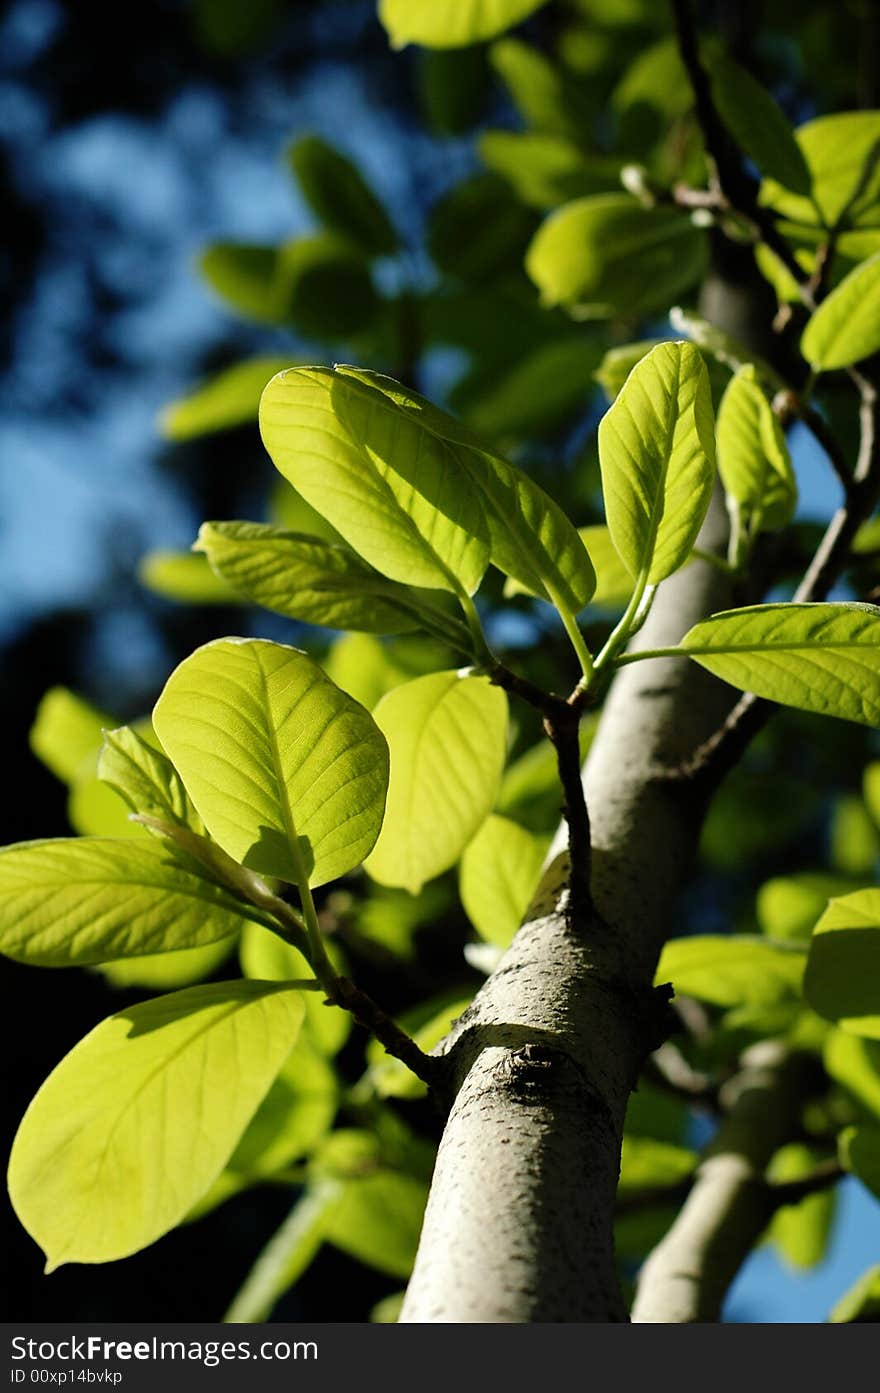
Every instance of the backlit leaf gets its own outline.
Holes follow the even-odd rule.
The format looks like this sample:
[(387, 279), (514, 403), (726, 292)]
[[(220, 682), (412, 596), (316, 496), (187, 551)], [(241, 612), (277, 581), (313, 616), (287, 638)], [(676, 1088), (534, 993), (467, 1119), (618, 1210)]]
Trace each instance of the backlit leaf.
[(880, 348), (880, 251), (853, 270), (820, 304), (808, 321), (801, 340), (801, 351), (814, 370), (825, 371), (846, 367), (872, 355)]
[(461, 862), (459, 880), (462, 902), (470, 920), (481, 937), (491, 943), (507, 947), (519, 927), (536, 889), (550, 839), (537, 836), (504, 816), (493, 815), (487, 819), (464, 851)]
[(875, 726), (880, 724), (880, 608), (854, 603), (764, 604), (717, 614), (695, 625), (680, 642), (683, 650), (712, 673), (740, 689), (788, 706)]
[(648, 584), (656, 584), (685, 563), (704, 519), (712, 493), (714, 473), (714, 431), (708, 376), (700, 351), (688, 343), (663, 343), (654, 348), (631, 372), (621, 392), (599, 424), (599, 449), (607, 520), (612, 542), (633, 578), (646, 573)]
[(106, 732), (98, 763), (98, 777), (106, 784), (112, 786), (134, 812), (186, 827), (201, 836), (204, 832), (204, 826), (189, 797), (179, 775), (165, 755), (139, 736), (132, 728), (126, 726)]
[(354, 868), (372, 848), (381, 825), (388, 767), (386, 743), (367, 712), (328, 679), (319, 665), (298, 650), (261, 640), (219, 639), (198, 649), (172, 673), (154, 711), (155, 730), (211, 835), (229, 855), (252, 870), (298, 883), (322, 884)]
[(440, 672), (398, 686), (381, 700), (374, 713), (377, 724), (388, 740), (391, 753), (391, 770), (386, 817), (377, 843), (365, 866), (371, 876), (382, 884), (401, 887), (417, 894), (423, 883), (452, 866), (494, 806), (506, 754), (507, 702), (504, 693), (484, 678), (463, 676), (456, 672)]
[(542, 6), (547, 0), (379, 0), (379, 17), (389, 35), (392, 45), (397, 49), (413, 43), (435, 48), (460, 48), (490, 39), (519, 23)]
[(717, 421), (718, 468), (729, 500), (738, 512), (743, 526), (751, 533), (780, 530), (789, 522), (797, 500), (797, 487), (785, 438), (778, 421), (751, 365), (740, 368), (731, 380), (721, 401)]
[(0, 951), (16, 960), (46, 966), (100, 963), (118, 957), (138, 956), (213, 943), (241, 930), (253, 912), (193, 863), (184, 862), (164, 845), (148, 839), (72, 838), (21, 843), (0, 850)]
[(794, 946), (772, 944), (762, 938), (743, 935), (699, 935), (671, 940), (663, 949), (655, 977), (657, 983), (671, 981), (676, 992), (721, 1006), (764, 1006), (795, 999), (799, 994), (807, 955)]
[(846, 1030), (880, 1040), (880, 889), (865, 889), (831, 901), (816, 926), (812, 937), (804, 985), (807, 1000), (819, 1014), (838, 1023)]
[(301, 995), (280, 985), (240, 981), (193, 988), (131, 1007), (104, 1021), (70, 1052), (40, 1088), (24, 1117), (13, 1146), (9, 1175), (10, 1193), (19, 1218), (46, 1253), (50, 1270), (66, 1262), (106, 1262), (140, 1251), (176, 1225), (218, 1177), (292, 1047), (302, 1020)]
[(290, 355), (285, 357), (269, 356), (247, 359), (230, 366), (164, 408), (160, 418), (160, 429), (167, 439), (178, 441), (188, 440), (256, 421), (260, 396), (267, 382), (277, 373), (293, 365)]

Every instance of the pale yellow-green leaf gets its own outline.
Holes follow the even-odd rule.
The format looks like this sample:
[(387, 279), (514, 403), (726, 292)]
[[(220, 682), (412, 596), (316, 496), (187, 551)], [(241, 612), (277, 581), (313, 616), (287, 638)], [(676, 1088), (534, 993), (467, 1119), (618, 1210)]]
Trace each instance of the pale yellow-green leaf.
[(700, 351), (690, 343), (672, 342), (658, 345), (633, 369), (620, 393), (599, 424), (599, 446), (606, 514), (612, 542), (633, 578), (643, 575), (654, 585), (681, 567), (692, 549), (710, 501), (714, 476), (714, 427), (708, 376)]
[[(789, 1266), (798, 1272), (816, 1268), (826, 1254), (835, 1214), (835, 1197), (833, 1187), (806, 1196), (799, 1204), (781, 1206), (773, 1216), (767, 1236)], [(801, 1180), (811, 1175), (827, 1157), (814, 1146), (796, 1141), (788, 1144), (775, 1153), (767, 1170), (767, 1179), (773, 1183), (783, 1183)]]
[(880, 226), (880, 166), (875, 162), (871, 171), (868, 167), (880, 139), (880, 110), (843, 112), (816, 118), (797, 128), (796, 138), (809, 170), (812, 188), (812, 199), (794, 193), (769, 178), (761, 187), (761, 202), (769, 204), (782, 216), (792, 222), (809, 226), (820, 221), (830, 229), (845, 212), (845, 226)]
[[(239, 1141), (228, 1163), (228, 1171), (250, 1178), (268, 1176), (290, 1165), (304, 1155), (329, 1131), (338, 1107), (340, 1088), (333, 1068), (316, 1050), (307, 1037), (305, 1024), (301, 1035)], [(302, 993), (303, 1005), (310, 994)]]
[(815, 371), (826, 371), (847, 367), (872, 355), (880, 348), (880, 251), (855, 268), (820, 304), (809, 320), (801, 339), (801, 353)]
[(663, 949), (655, 977), (657, 983), (671, 982), (676, 991), (721, 1006), (766, 1006), (797, 999), (800, 989), (807, 954), (795, 945), (775, 945), (760, 937), (743, 935), (699, 935), (671, 940)]
[(392, 580), (433, 589), (473, 591), (479, 585), (489, 560), (489, 541), (481, 502), (459, 461), (454, 443), (421, 426), (416, 413), (403, 411), (384, 392), (354, 376), (325, 368), (301, 368), (277, 375), (265, 389), (260, 405), (260, 424), (264, 444), (279, 471), (309, 503), (327, 519), (365, 560)]
[(178, 1224), (218, 1177), (292, 1047), (304, 1016), (300, 994), (279, 985), (238, 981), (193, 988), (125, 1009), (101, 1023), (66, 1056), (39, 1090), (26, 1113), (13, 1145), (9, 1173), (10, 1196), (20, 1220), (46, 1253), (50, 1270), (66, 1262), (105, 1263), (141, 1250)]
[(164, 408), (160, 417), (160, 429), (166, 438), (177, 441), (190, 440), (207, 434), (232, 428), (257, 419), (260, 395), (267, 382), (277, 373), (293, 365), (291, 357), (266, 356), (244, 360), (224, 369), (215, 376)]
[(779, 530), (789, 523), (797, 501), (797, 486), (784, 434), (751, 364), (736, 371), (725, 392), (718, 413), (716, 438), (719, 472), (730, 502), (738, 512), (743, 525), (753, 533)]
[(240, 931), (252, 912), (222, 886), (205, 876), (194, 862), (186, 862), (165, 845), (150, 839), (110, 839), (85, 837), (20, 843), (0, 850), (0, 951), (16, 960), (46, 966), (100, 963), (114, 958), (144, 955), (214, 943)]
[(491, 943), (507, 946), (520, 925), (537, 886), (550, 839), (537, 836), (510, 819), (493, 814), (484, 823), (463, 853), (458, 877), (462, 902), (472, 924), (482, 938)]
[(206, 558), (188, 551), (181, 552), (158, 550), (147, 553), (138, 566), (138, 578), (146, 588), (166, 599), (186, 604), (223, 605), (241, 604), (241, 595), (210, 567)]
[(154, 711), (155, 730), (211, 835), (229, 855), (252, 870), (293, 882), (320, 885), (356, 867), (372, 848), (381, 826), (388, 771), (387, 745), (368, 713), (330, 681), (316, 662), (297, 650), (262, 640), (221, 639), (203, 646), (181, 664), (170, 677)]
[(381, 700), (374, 713), (378, 726), (388, 740), (391, 753), (391, 770), (386, 817), (379, 839), (365, 866), (371, 876), (382, 884), (403, 887), (416, 894), (424, 883), (453, 865), (494, 806), (506, 754), (507, 704), (505, 693), (482, 677), (463, 676), (456, 672), (440, 672), (398, 686)]
[(880, 1317), (880, 1263), (869, 1268), (837, 1302), (828, 1316), (829, 1323), (876, 1322)]
[(239, 940), (234, 936), (195, 948), (101, 962), (95, 969), (116, 989), (142, 988), (154, 991), (167, 992), (190, 986), (209, 978), (231, 955)]
[(763, 604), (717, 614), (695, 625), (682, 640), (682, 649), (710, 672), (742, 690), (792, 707), (875, 726), (880, 724), (880, 608), (855, 603)]
[(45, 693), (39, 704), (29, 737), (32, 752), (62, 781), (70, 783), (81, 769), (84, 759), (100, 747), (104, 728), (117, 724), (115, 720), (86, 701), (68, 688), (55, 686)]
[(204, 825), (189, 797), (179, 775), (169, 760), (131, 728), (127, 726), (105, 732), (103, 745), (98, 762), (98, 776), (103, 784), (111, 786), (132, 811), (188, 828), (199, 835), (204, 835)]
[(411, 42), (430, 48), (461, 48), (490, 39), (516, 25), (545, 4), (547, 0), (379, 0), (379, 17), (394, 47), (400, 49)]
[[(309, 980), (313, 975), (311, 967), (298, 949), (282, 940), (278, 935), (257, 924), (247, 924), (240, 939), (240, 961), (243, 974), (250, 979), (269, 981)], [(351, 1015), (340, 1007), (328, 1005), (322, 992), (303, 992), (305, 1016), (304, 1031), (320, 1053), (328, 1057), (335, 1055), (348, 1038), (353, 1022)], [(345, 971), (345, 964), (333, 940), (327, 939), (325, 946), (331, 961), (339, 971)]]

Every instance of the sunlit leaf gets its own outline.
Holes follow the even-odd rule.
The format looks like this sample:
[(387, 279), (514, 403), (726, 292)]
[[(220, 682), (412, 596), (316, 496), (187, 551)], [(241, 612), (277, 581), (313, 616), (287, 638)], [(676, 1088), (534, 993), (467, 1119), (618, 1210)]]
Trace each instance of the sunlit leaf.
[(658, 983), (671, 981), (676, 991), (719, 1006), (772, 1005), (798, 998), (807, 955), (793, 945), (775, 945), (759, 937), (740, 935), (699, 935), (671, 940), (663, 949), (655, 977)]
[(138, 567), (138, 579), (148, 589), (166, 599), (186, 604), (231, 605), (241, 603), (241, 596), (210, 568), (205, 558), (188, 551), (182, 552), (158, 550), (149, 552), (142, 557)]
[[(789, 1266), (798, 1271), (808, 1270), (817, 1266), (825, 1258), (835, 1215), (835, 1196), (833, 1188), (829, 1187), (804, 1198), (799, 1204), (782, 1206), (773, 1216), (767, 1236)], [(767, 1170), (767, 1179), (773, 1183), (783, 1183), (800, 1180), (811, 1175), (825, 1157), (815, 1147), (803, 1142), (791, 1142), (775, 1153)]]
[[(814, 224), (818, 221), (817, 206), (825, 226), (832, 227), (847, 209), (846, 226), (880, 226), (880, 168), (875, 161), (880, 132), (880, 111), (849, 111), (815, 118), (797, 129), (796, 138), (810, 172), (813, 200), (789, 191), (771, 179), (766, 180), (761, 189), (761, 201), (768, 204), (793, 223)], [(861, 188), (859, 195), (850, 207), (854, 195)]]
[(66, 687), (49, 688), (40, 701), (29, 736), (32, 752), (58, 777), (69, 784), (81, 768), (84, 759), (95, 752), (101, 745), (104, 729), (117, 723), (114, 718), (101, 711)]
[(0, 951), (16, 960), (44, 966), (100, 963), (113, 958), (144, 955), (214, 943), (240, 931), (252, 912), (219, 884), (203, 875), (195, 863), (186, 863), (164, 845), (147, 839), (71, 838), (20, 843), (0, 850)]
[(461, 862), (459, 880), (462, 902), (472, 924), (484, 940), (503, 946), (509, 944), (520, 924), (536, 889), (550, 838), (539, 837), (507, 818), (494, 815), (487, 819), (464, 851)]
[(808, 321), (801, 340), (801, 351), (814, 370), (825, 371), (847, 367), (875, 353), (880, 347), (880, 251), (853, 270), (820, 304)]
[(537, 232), (527, 254), (526, 267), (547, 306), (563, 305), (579, 318), (607, 318), (617, 315), (644, 314), (665, 307), (704, 275), (706, 264), (706, 234), (683, 213), (670, 207), (647, 208), (626, 194), (602, 194), (574, 200), (550, 215)]
[(700, 351), (688, 343), (663, 343), (654, 348), (631, 372), (621, 392), (599, 424), (599, 449), (607, 520), (612, 542), (633, 578), (646, 574), (648, 584), (655, 584), (674, 572), (687, 560), (708, 508), (714, 480), (714, 429), (708, 375)]
[(388, 33), (393, 47), (400, 48), (410, 43), (439, 48), (460, 48), (492, 38), (519, 23), (542, 6), (547, 0), (379, 0), (379, 17)]
[(748, 364), (736, 372), (724, 393), (717, 417), (718, 468), (729, 500), (738, 513), (743, 526), (751, 533), (780, 530), (789, 522), (797, 501), (797, 486), (783, 432), (752, 366)]
[(760, 887), (756, 900), (756, 912), (761, 930), (771, 938), (778, 940), (807, 941), (817, 921), (825, 909), (829, 900), (846, 894), (861, 887), (852, 877), (816, 872), (801, 872), (790, 875), (771, 878)]
[(106, 731), (98, 763), (98, 777), (106, 784), (111, 785), (133, 811), (186, 827), (201, 836), (204, 832), (204, 824), (196, 811), (176, 770), (163, 753), (143, 739), (130, 727)]
[(221, 1172), (293, 1044), (302, 1021), (301, 995), (276, 984), (238, 982), (193, 988), (131, 1007), (102, 1022), (67, 1055), (39, 1090), (24, 1117), (13, 1146), (9, 1174), (10, 1194), (21, 1222), (46, 1252), (50, 1270), (66, 1262), (107, 1262), (141, 1250), (179, 1223)]
[[(264, 927), (254, 923), (245, 926), (240, 942), (240, 961), (243, 974), (253, 980), (289, 982), (310, 979), (313, 975), (310, 965), (298, 950)], [(303, 1033), (321, 1054), (331, 1057), (337, 1053), (349, 1036), (353, 1022), (350, 1014), (341, 1008), (327, 1003), (322, 992), (303, 992), (303, 1002), (305, 1014)], [(328, 939), (325, 946), (331, 961), (337, 970), (344, 971), (344, 964), (334, 941)]]
[(785, 705), (874, 726), (880, 724), (880, 609), (867, 605), (843, 603), (761, 605), (716, 614), (694, 626), (681, 641), (682, 649), (703, 667), (734, 686)]
[(367, 712), (333, 685), (318, 664), (298, 650), (261, 640), (219, 639), (200, 648), (174, 670), (154, 710), (154, 728), (211, 835), (229, 855), (252, 870), (298, 883), (322, 884), (357, 866), (372, 848), (381, 825), (388, 770), (386, 743)]
[(507, 706), (505, 694), (482, 677), (467, 677), (455, 672), (442, 672), (420, 678), (397, 687), (382, 699), (374, 713), (377, 725), (387, 738), (391, 753), (391, 771), (386, 816), (379, 839), (365, 866), (371, 876), (382, 884), (405, 888), (415, 895), (424, 883), (452, 866), (491, 810), (495, 801), (506, 754)]
[(277, 373), (294, 365), (294, 360), (289, 356), (265, 356), (244, 360), (225, 369), (164, 408), (160, 418), (160, 429), (166, 438), (177, 441), (188, 440), (256, 421), (260, 396), (265, 385)]

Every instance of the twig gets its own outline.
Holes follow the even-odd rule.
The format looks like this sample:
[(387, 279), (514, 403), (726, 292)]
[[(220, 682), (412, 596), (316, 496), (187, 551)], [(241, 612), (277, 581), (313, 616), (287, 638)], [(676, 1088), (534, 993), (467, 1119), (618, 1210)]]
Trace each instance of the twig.
[(769, 1182), (767, 1186), (768, 1202), (773, 1211), (782, 1207), (797, 1204), (807, 1197), (830, 1188), (845, 1176), (846, 1172), (838, 1160), (833, 1157), (820, 1163), (806, 1176), (788, 1181), (775, 1183)]
[(486, 673), (490, 682), (508, 692), (519, 697), (535, 709), (547, 719), (553, 721), (566, 718), (570, 711), (566, 700), (554, 693), (549, 692), (509, 669), (498, 662)]
[(584, 793), (579, 737), (580, 711), (575, 707), (563, 702), (563, 713), (545, 717), (544, 728), (556, 751), (559, 774), (564, 796), (564, 814), (568, 827), (570, 906), (572, 918), (575, 924), (584, 924), (592, 906), (591, 883), (591, 834), (589, 814)]
[(445, 1079), (447, 1071), (445, 1057), (425, 1054), (411, 1037), (406, 1034), (370, 997), (346, 977), (337, 975), (332, 982), (332, 992), (327, 993), (330, 1003), (348, 1010), (358, 1023), (374, 1035), (388, 1053), (402, 1062), (430, 1088), (437, 1088)]
[(675, 1045), (667, 1041), (649, 1057), (643, 1070), (643, 1079), (660, 1091), (685, 1102), (689, 1106), (715, 1114), (719, 1113), (719, 1087), (711, 1077), (694, 1069)]

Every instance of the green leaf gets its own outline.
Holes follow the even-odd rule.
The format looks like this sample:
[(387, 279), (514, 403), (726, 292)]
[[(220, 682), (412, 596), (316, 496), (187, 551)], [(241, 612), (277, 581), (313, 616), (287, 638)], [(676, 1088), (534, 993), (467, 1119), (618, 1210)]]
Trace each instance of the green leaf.
[(391, 689), (407, 679), (410, 674), (396, 664), (389, 648), (371, 635), (353, 633), (343, 635), (335, 641), (323, 661), (324, 669), (333, 682), (369, 710), (373, 710), (381, 698)]
[(42, 966), (68, 966), (100, 963), (118, 957), (138, 956), (213, 943), (241, 930), (247, 920), (257, 915), (222, 886), (202, 874), (197, 864), (184, 861), (164, 845), (144, 839), (71, 838), (20, 843), (0, 850), (0, 951), (16, 960)]
[(579, 529), (579, 533), (592, 559), (597, 574), (597, 587), (592, 599), (593, 604), (614, 608), (625, 605), (632, 592), (633, 581), (612, 541), (609, 529), (602, 525), (593, 525)]
[(354, 1258), (390, 1276), (402, 1279), (409, 1278), (415, 1257), (427, 1198), (427, 1185), (413, 1177), (387, 1168), (345, 1183), (338, 1203), (326, 1213), (324, 1229), (326, 1239)]
[(457, 183), (431, 208), (427, 240), (429, 253), (438, 268), (454, 278), (478, 285), (518, 272), (536, 221), (533, 214), (518, 200), (508, 184), (497, 174), (483, 172)]
[(633, 578), (646, 576), (648, 584), (656, 584), (684, 565), (695, 542), (711, 499), (714, 475), (714, 429), (708, 376), (700, 351), (689, 343), (663, 343), (654, 348), (631, 372), (621, 392), (599, 424), (599, 450), (607, 519), (612, 542)]
[(745, 154), (751, 158), (762, 173), (795, 193), (808, 197), (811, 189), (811, 175), (802, 150), (795, 137), (793, 129), (774, 98), (748, 71), (726, 57), (718, 55), (711, 64), (711, 83), (713, 99), (725, 125)]
[[(829, 861), (833, 869), (853, 877), (861, 877), (868, 882), (874, 879), (874, 873), (880, 854), (880, 834), (863, 801), (856, 795), (844, 795), (834, 800), (828, 834), (829, 850)], [(860, 888), (856, 883), (846, 888)]]
[(223, 370), (198, 387), (166, 406), (160, 415), (160, 429), (165, 438), (176, 441), (186, 441), (216, 432), (233, 428), (257, 419), (260, 395), (267, 382), (277, 373), (294, 365), (294, 360), (289, 356), (262, 356), (241, 361)]
[(81, 768), (84, 760), (100, 747), (105, 727), (117, 724), (115, 720), (90, 704), (69, 689), (58, 686), (46, 691), (40, 702), (29, 735), (31, 750), (60, 780), (70, 784)]
[(198, 267), (207, 284), (237, 312), (260, 322), (282, 323), (286, 312), (279, 284), (279, 249), (271, 245), (218, 242), (207, 247), (199, 258)]
[(239, 594), (268, 609), (294, 619), (333, 628), (383, 634), (398, 633), (427, 626), (431, 620), (469, 649), (468, 632), (456, 621), (426, 604), (425, 597), (405, 586), (386, 579), (346, 547), (271, 526), (246, 522), (205, 522), (201, 526), (196, 546), (205, 554), (213, 570)]
[(626, 194), (602, 194), (574, 200), (550, 215), (535, 235), (526, 257), (526, 269), (540, 291), (545, 306), (563, 305), (578, 318), (607, 318), (619, 315), (645, 315), (665, 307), (705, 274), (707, 252), (706, 233), (675, 208), (662, 207), (647, 208)]
[(365, 868), (382, 885), (406, 888), (415, 895), (425, 883), (453, 865), (495, 804), (506, 753), (507, 727), (507, 701), (503, 692), (481, 677), (462, 676), (457, 672), (440, 672), (398, 686), (381, 700), (374, 713), (377, 724), (388, 740), (391, 753), (391, 769), (386, 816), (379, 838)]
[[(339, 1086), (333, 1069), (304, 1037), (300, 1037), (240, 1139), (228, 1163), (227, 1170), (248, 1179), (269, 1176), (283, 1169), (311, 1151), (330, 1129), (339, 1104)], [(304, 1005), (310, 993), (302, 993)]]
[(141, 1250), (175, 1226), (218, 1177), (297, 1037), (303, 1012), (300, 994), (275, 984), (240, 982), (194, 988), (130, 1007), (104, 1021), (73, 1049), (47, 1079), (28, 1108), (13, 1145), (9, 1174), (10, 1194), (20, 1221), (46, 1252), (49, 1271), (66, 1262), (108, 1262)]
[(618, 396), (631, 372), (644, 357), (663, 340), (651, 339), (613, 347), (606, 352), (598, 369), (594, 375), (609, 401), (613, 402)]
[(841, 1133), (838, 1141), (841, 1164), (856, 1177), (880, 1199), (880, 1127), (865, 1126), (847, 1128)]
[(829, 900), (846, 894), (861, 887), (851, 877), (817, 872), (801, 872), (768, 880), (759, 889), (756, 900), (756, 913), (761, 930), (773, 939), (804, 942), (810, 938), (814, 925), (825, 909)]
[(237, 935), (198, 947), (103, 962), (95, 968), (114, 989), (138, 988), (162, 992), (168, 992), (193, 985), (213, 975), (229, 958), (237, 944)]
[(691, 1149), (647, 1136), (627, 1134), (623, 1137), (619, 1188), (622, 1193), (635, 1192), (655, 1187), (671, 1187), (685, 1180), (693, 1173), (698, 1161), (698, 1155)]
[(831, 901), (816, 926), (812, 937), (804, 984), (805, 995), (811, 1006), (821, 1015), (838, 1023), (843, 1029), (880, 1040), (880, 889), (866, 889)]
[[(880, 222), (880, 169), (875, 162), (872, 171), (865, 175), (876, 156), (877, 143), (880, 138), (880, 111), (852, 111), (816, 118), (797, 129), (796, 138), (810, 172), (812, 200), (791, 192), (771, 179), (766, 180), (761, 189), (761, 202), (772, 206), (779, 214), (795, 223), (810, 225), (818, 223), (817, 207), (825, 227), (833, 227), (845, 212), (844, 226), (877, 226)], [(853, 197), (861, 187), (861, 192), (852, 204)]]
[(212, 570), (204, 557), (187, 552), (157, 550), (147, 553), (141, 560), (138, 567), (138, 579), (148, 589), (164, 598), (180, 603), (233, 605), (241, 602), (241, 597)]
[(834, 1306), (828, 1317), (829, 1323), (876, 1322), (880, 1317), (880, 1263), (867, 1270)]
[(425, 49), (418, 55), (417, 72), (419, 106), (422, 122), (432, 134), (441, 136), (462, 135), (469, 132), (481, 117), (487, 98), (487, 65), (485, 48), (480, 44), (457, 50), (439, 50)]
[(452, 396), (454, 405), (474, 429), (494, 440), (529, 437), (558, 429), (574, 417), (580, 417), (588, 408), (592, 391), (590, 379), (600, 348), (592, 338), (567, 332), (565, 336), (540, 344), (513, 365), (506, 365), (490, 375), (479, 368), (457, 384)]
[(620, 191), (620, 162), (604, 157), (586, 156), (574, 140), (534, 131), (514, 132), (503, 130), (488, 130), (478, 137), (477, 146), (480, 157), (485, 165), (508, 182), (521, 201), (531, 208), (546, 211), (573, 200), (593, 194)]
[(699, 935), (670, 941), (663, 949), (655, 977), (657, 983), (672, 981), (675, 991), (720, 1006), (766, 1006), (796, 999), (800, 992), (806, 955), (794, 945), (775, 945), (757, 936), (737, 935)]
[(387, 32), (393, 47), (400, 49), (411, 42), (431, 48), (460, 48), (490, 39), (512, 27), (543, 6), (547, 0), (379, 0), (379, 17)]
[(788, 390), (786, 381), (772, 365), (734, 337), (693, 311), (676, 306), (669, 311), (670, 323), (676, 333), (684, 335), (695, 343), (699, 348), (733, 373), (747, 366), (753, 367), (758, 382), (770, 393)]
[(823, 1051), (823, 1063), (830, 1077), (845, 1089), (858, 1105), (860, 1111), (869, 1118), (880, 1120), (880, 1042), (851, 1034), (841, 1029), (834, 1029), (829, 1032)]
[[(803, 1198), (799, 1204), (780, 1207), (772, 1218), (767, 1237), (789, 1266), (797, 1271), (805, 1271), (817, 1266), (825, 1258), (835, 1215), (835, 1194), (831, 1187)], [(816, 1148), (801, 1142), (792, 1142), (775, 1153), (767, 1170), (767, 1179), (774, 1184), (800, 1180), (810, 1176), (825, 1156)]]
[(413, 585), (473, 593), (489, 560), (535, 593), (576, 613), (591, 597), (596, 582), (592, 566), (574, 527), (554, 502), (527, 476), (485, 448), (480, 440), (452, 417), (386, 377), (356, 368), (294, 370), (275, 378), (264, 393), (261, 415), (264, 442), (281, 473), (334, 524), (354, 549), (389, 578)]
[(588, 117), (579, 87), (573, 83), (564, 70), (538, 49), (516, 38), (505, 38), (493, 44), (489, 53), (491, 65), (502, 79), (514, 104), (527, 125), (540, 132), (577, 140), (581, 138)]
[(880, 251), (855, 268), (821, 303), (809, 320), (801, 338), (801, 352), (815, 371), (827, 371), (846, 367), (874, 354), (880, 347)]
[(354, 164), (331, 145), (316, 135), (305, 135), (290, 147), (288, 157), (306, 201), (325, 225), (351, 241), (370, 256), (391, 255), (397, 249), (397, 236), (384, 209)]
[[(240, 961), (243, 975), (254, 980), (286, 982), (309, 979), (313, 975), (311, 967), (302, 953), (269, 930), (255, 923), (248, 923), (244, 928), (240, 942)], [(347, 1011), (327, 1003), (322, 992), (303, 992), (305, 1018), (303, 1032), (319, 1053), (329, 1058), (340, 1050), (350, 1034), (353, 1019)], [(328, 940), (326, 946), (331, 961), (338, 970), (344, 970), (344, 964), (334, 942)]]
[(328, 679), (317, 663), (296, 649), (262, 640), (219, 639), (196, 650), (170, 677), (154, 711), (155, 730), (211, 835), (230, 856), (252, 870), (299, 884), (321, 885), (356, 867), (373, 847), (381, 825), (388, 770), (387, 746), (368, 713)]
[(104, 743), (98, 760), (98, 777), (106, 784), (112, 786), (133, 811), (188, 828), (200, 836), (205, 832), (204, 824), (195, 809), (177, 772), (167, 758), (157, 749), (139, 736), (132, 728), (126, 726), (104, 732)]
[(469, 481), (452, 441), (432, 431), (433, 416), (422, 426), (415, 411), (407, 412), (373, 383), (332, 369), (310, 368), (283, 373), (270, 381), (261, 401), (260, 422), (264, 443), (277, 468), (311, 505), (324, 515), (355, 550), (384, 575), (401, 583), (472, 593), (479, 584), (489, 560), (489, 539), (479, 495)]
[(854, 603), (762, 604), (714, 615), (694, 626), (681, 641), (681, 648), (698, 663), (733, 686), (788, 706), (875, 726), (880, 722), (880, 608)]
[(345, 545), (344, 540), (332, 525), (296, 492), (285, 479), (278, 475), (269, 491), (267, 515), (271, 524), (287, 531), (308, 535), (331, 543)]
[(752, 536), (761, 531), (779, 531), (790, 521), (797, 501), (797, 486), (783, 432), (752, 366), (748, 364), (737, 371), (726, 388), (718, 413), (716, 438), (719, 470), (732, 510), (738, 512), (742, 524)]
[(472, 924), (482, 938), (491, 943), (506, 947), (519, 927), (536, 889), (549, 844), (549, 838), (536, 836), (508, 818), (493, 815), (487, 819), (464, 851), (461, 862), (459, 880), (462, 902)]

